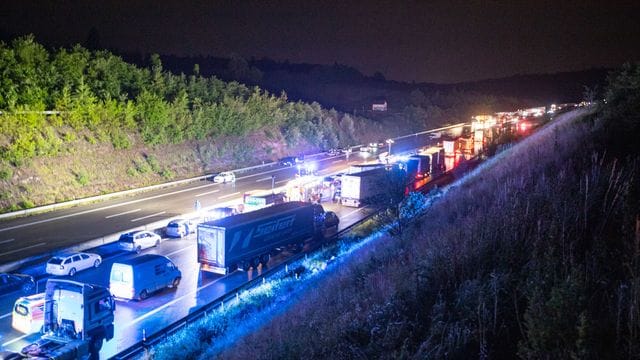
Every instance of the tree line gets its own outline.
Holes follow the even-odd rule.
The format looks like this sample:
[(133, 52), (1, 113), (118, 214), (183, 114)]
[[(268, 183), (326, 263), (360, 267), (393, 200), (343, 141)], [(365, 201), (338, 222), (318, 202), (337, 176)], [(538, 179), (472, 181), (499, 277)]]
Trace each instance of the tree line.
[[(324, 109), (318, 103), (289, 102), (286, 93), (274, 94), (256, 87), (249, 87), (234, 81), (224, 82), (215, 77), (200, 77), (196, 63), (192, 75), (176, 74), (164, 70), (160, 57), (156, 54), (150, 56), (150, 67), (141, 67), (128, 63), (108, 51), (90, 51), (80, 46), (50, 50), (35, 41), (32, 35), (13, 40), (10, 44), (0, 43), (0, 108), (2, 112), (0, 126), (0, 161), (17, 166), (34, 157), (55, 155), (65, 150), (67, 144), (82, 136), (91, 142), (110, 142), (115, 149), (127, 149), (139, 141), (150, 146), (227, 136), (242, 136), (266, 128), (279, 130), (288, 144), (293, 145), (306, 141), (321, 148), (328, 148), (343, 144), (355, 143), (355, 128), (365, 125), (367, 120)], [(55, 111), (51, 114), (43, 114), (44, 110)]]

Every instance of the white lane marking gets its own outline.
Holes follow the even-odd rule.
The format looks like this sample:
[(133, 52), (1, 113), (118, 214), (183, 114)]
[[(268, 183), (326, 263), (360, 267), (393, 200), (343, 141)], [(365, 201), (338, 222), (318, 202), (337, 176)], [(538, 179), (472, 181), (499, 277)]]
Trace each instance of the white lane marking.
[(28, 249), (45, 245), (46, 243), (47, 242), (44, 242), (33, 245), (24, 247), (14, 250), (2, 253), (0, 253), (0, 256), (8, 255), (14, 253), (22, 251)]
[(211, 191), (203, 193), (201, 193), (194, 196), (197, 197), (198, 197), (214, 193), (221, 191), (218, 189), (216, 190)]
[(12, 313), (6, 313), (8, 314), (1, 315), (0, 318), (1, 319), (5, 318), (12, 315)]
[(271, 177), (264, 177), (266, 178), (257, 179), (256, 182), (260, 182), (270, 180), (273, 178)]
[(41, 220), (30, 223), (22, 224), (0, 229), (0, 232), (16, 229), (39, 224), (53, 221), (86, 214), (104, 210), (117, 207), (128, 205), (158, 198), (163, 197), (207, 187), (213, 186), (218, 184), (207, 184), (196, 187), (187, 189), (180, 190), (173, 192), (161, 194), (146, 198), (134, 200), (127, 202), (110, 205), (108, 206), (84, 211)]
[(11, 242), (15, 240), (15, 239), (12, 238), (10, 239), (0, 241), (0, 244), (3, 244)]
[(161, 215), (167, 212), (165, 211), (161, 211), (163, 212), (160, 212), (153, 214), (138, 218), (130, 220), (133, 222), (145, 219), (156, 216)]
[(167, 254), (165, 254), (166, 257), (171, 256), (178, 253), (189, 249), (195, 246), (193, 245), (191, 245), (186, 247), (175, 251), (171, 252)]
[(341, 217), (341, 218), (345, 218), (350, 216), (357, 212), (358, 212), (363, 209), (365, 208), (359, 208), (357, 209), (356, 209), (342, 216)]
[(130, 321), (128, 325), (130, 326), (145, 319), (150, 316), (155, 314), (185, 298), (191, 296), (204, 289), (212, 285), (217, 283), (217, 281), (212, 281), (207, 284), (200, 287), (182, 296), (162, 305), (151, 311), (141, 316)]
[(33, 334), (25, 334), (16, 338), (6, 342), (1, 345), (4, 347), (5, 347), (13, 343), (23, 339)]
[(111, 215), (105, 217), (105, 219), (107, 219), (119, 216), (136, 212), (142, 210), (139, 208), (137, 209), (136, 209), (120, 213)]
[(286, 180), (281, 180), (274, 183), (277, 184), (278, 184), (290, 181), (289, 179), (284, 179)]
[(330, 162), (333, 164), (344, 162), (343, 161), (345, 160), (336, 160), (334, 161)]
[(218, 197), (218, 199), (222, 199), (234, 196), (240, 194), (240, 192), (236, 192), (234, 193)]

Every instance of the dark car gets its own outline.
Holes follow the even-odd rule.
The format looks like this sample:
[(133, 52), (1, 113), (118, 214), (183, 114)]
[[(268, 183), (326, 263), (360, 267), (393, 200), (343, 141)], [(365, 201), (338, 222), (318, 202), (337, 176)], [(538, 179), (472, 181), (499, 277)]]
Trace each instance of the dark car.
[(336, 213), (332, 211), (326, 211), (324, 215), (324, 224), (325, 228), (330, 228), (335, 226), (337, 230), (340, 220)]
[(279, 162), (280, 165), (284, 166), (288, 166), (290, 167), (303, 162), (303, 159), (299, 157), (293, 156), (288, 156), (290, 157), (285, 157), (280, 159)]
[(18, 274), (12, 274), (0, 273), (0, 293), (5, 294), (11, 292), (20, 290), (24, 293), (29, 293), (35, 289), (35, 281), (33, 277), (28, 275)]

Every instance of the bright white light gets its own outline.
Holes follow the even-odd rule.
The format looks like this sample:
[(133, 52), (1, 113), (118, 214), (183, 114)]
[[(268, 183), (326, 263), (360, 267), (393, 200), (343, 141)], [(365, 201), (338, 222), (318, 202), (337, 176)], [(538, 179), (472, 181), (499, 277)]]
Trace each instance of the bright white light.
[(316, 170), (317, 168), (317, 167), (316, 163), (307, 163), (306, 168), (307, 172), (311, 172)]

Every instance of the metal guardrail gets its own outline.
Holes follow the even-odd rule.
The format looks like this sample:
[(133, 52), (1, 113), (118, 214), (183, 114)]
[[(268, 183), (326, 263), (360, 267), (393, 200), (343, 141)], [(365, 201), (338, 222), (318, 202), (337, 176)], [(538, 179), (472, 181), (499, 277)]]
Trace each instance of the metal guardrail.
[(192, 313), (161, 329), (110, 358), (119, 360), (130, 359), (142, 353), (148, 348), (161, 342), (171, 335), (205, 316), (210, 312), (221, 306), (226, 301), (235, 299), (242, 291), (246, 291), (261, 284), (263, 280), (285, 268), (287, 266), (301, 259), (308, 254), (316, 251), (327, 243), (334, 243), (347, 233), (353, 230), (354, 227), (380, 213), (383, 209), (378, 209), (331, 236), (328, 240), (316, 245), (308, 251), (296, 254), (288, 258), (280, 264), (271, 268), (247, 282), (235, 288), (223, 295), (213, 300), (208, 304), (203, 306)]
[[(185, 179), (154, 185), (107, 194), (95, 196), (58, 203), (7, 213), (0, 214), (0, 219), (21, 216), (53, 210), (60, 208), (65, 208), (85, 203), (106, 200), (111, 198), (118, 197), (155, 190), (203, 180), (209, 178), (214, 174), (206, 174), (201, 176)], [(247, 172), (254, 169), (273, 166), (277, 165), (277, 161), (238, 169), (232, 171), (239, 173)]]
[(463, 126), (467, 124), (465, 123), (460, 123), (458, 124), (452, 125), (434, 129), (428, 130), (407, 135), (401, 136), (392, 139), (396, 140), (424, 134), (441, 131)]

